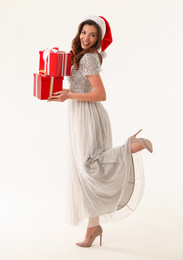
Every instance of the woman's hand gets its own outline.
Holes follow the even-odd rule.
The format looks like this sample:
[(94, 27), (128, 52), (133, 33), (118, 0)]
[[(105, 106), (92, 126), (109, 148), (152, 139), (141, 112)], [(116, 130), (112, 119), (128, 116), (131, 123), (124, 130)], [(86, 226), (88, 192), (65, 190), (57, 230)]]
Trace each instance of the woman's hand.
[(47, 101), (49, 102), (50, 101), (56, 101), (63, 102), (69, 98), (69, 89), (64, 89), (61, 91), (53, 93), (53, 96), (50, 96)]

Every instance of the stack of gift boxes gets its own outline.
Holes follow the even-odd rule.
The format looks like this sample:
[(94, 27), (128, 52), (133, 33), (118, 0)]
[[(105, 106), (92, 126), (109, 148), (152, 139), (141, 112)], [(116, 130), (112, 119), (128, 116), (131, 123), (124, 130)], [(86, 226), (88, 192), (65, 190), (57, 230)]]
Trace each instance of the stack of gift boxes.
[(55, 92), (63, 90), (62, 89), (62, 87), (64, 76), (70, 76), (71, 70), (72, 57), (72, 53), (67, 53), (63, 51), (59, 51), (59, 47), (55, 47), (51, 49), (47, 49), (39, 52), (39, 73), (35, 73), (33, 74), (34, 78), (34, 84), (33, 95), (39, 99), (44, 100), (45, 100)]

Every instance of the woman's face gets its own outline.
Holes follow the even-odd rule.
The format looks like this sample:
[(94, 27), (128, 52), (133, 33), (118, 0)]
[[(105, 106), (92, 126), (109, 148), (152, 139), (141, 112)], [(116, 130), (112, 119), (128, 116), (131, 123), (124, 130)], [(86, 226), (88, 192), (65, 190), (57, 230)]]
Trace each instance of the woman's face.
[(80, 36), (81, 45), (82, 49), (87, 49), (93, 46), (97, 42), (98, 38), (97, 28), (95, 26), (91, 25), (85, 24), (82, 29)]

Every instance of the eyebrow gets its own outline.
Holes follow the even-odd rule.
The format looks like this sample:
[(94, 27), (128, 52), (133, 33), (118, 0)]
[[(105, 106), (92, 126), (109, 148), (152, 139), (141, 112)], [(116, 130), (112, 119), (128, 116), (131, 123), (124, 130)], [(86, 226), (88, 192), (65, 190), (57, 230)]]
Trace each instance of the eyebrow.
[[(92, 32), (90, 33), (97, 34), (96, 32)], [(83, 29), (81, 30), (86, 32), (86, 30)]]

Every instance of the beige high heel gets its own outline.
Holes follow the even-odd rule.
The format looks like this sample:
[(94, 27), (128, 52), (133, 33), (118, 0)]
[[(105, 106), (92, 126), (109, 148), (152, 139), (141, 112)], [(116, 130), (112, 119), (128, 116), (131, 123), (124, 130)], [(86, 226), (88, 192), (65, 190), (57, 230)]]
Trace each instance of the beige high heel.
[(143, 138), (136, 138), (137, 134), (143, 130), (141, 128), (136, 134), (131, 137), (131, 143), (138, 143), (140, 144), (150, 152), (152, 153), (153, 151), (153, 147), (151, 141), (147, 139)]
[(81, 247), (90, 247), (93, 243), (97, 236), (100, 236), (100, 247), (102, 244), (102, 236), (103, 230), (101, 226), (99, 225), (94, 232), (90, 239), (87, 243), (83, 242), (79, 242), (75, 244)]

